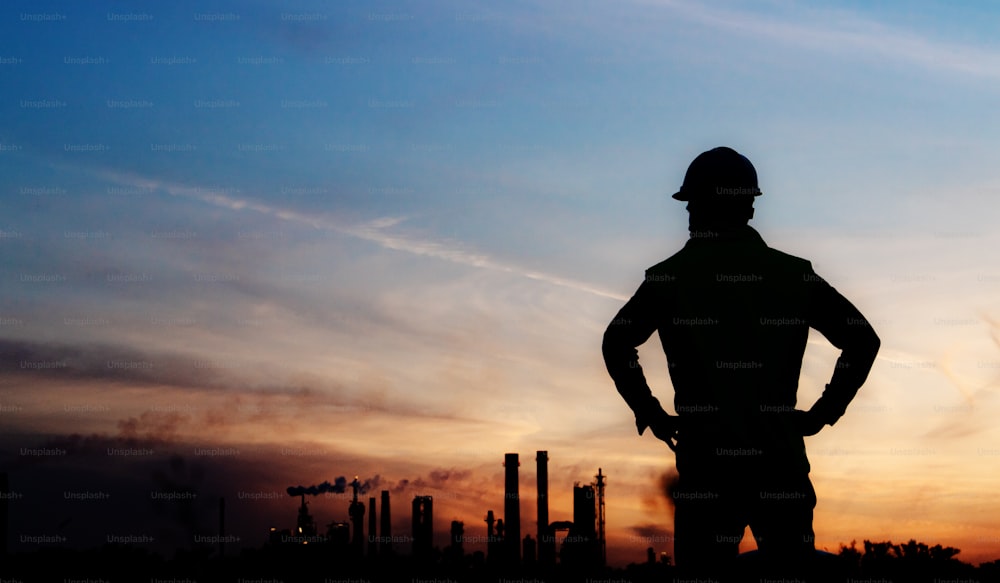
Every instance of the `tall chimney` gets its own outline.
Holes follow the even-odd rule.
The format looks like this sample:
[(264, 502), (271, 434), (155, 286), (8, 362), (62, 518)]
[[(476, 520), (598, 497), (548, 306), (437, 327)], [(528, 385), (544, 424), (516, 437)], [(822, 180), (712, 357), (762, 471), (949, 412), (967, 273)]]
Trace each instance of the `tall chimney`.
[(376, 529), (377, 522), (376, 517), (376, 497), (369, 497), (369, 515), (368, 528), (369, 532), (368, 537), (368, 553), (369, 557), (373, 557), (377, 554), (378, 546), (377, 544)]
[(380, 529), (380, 547), (382, 554), (388, 555), (392, 553), (392, 535), (390, 505), (390, 490), (381, 490), (381, 505), (382, 509)]
[(433, 496), (415, 496), (412, 505), (412, 556), (421, 561), (431, 559), (433, 550)]
[(495, 522), (493, 510), (489, 510), (486, 517), (485, 521), (487, 525), (487, 535), (488, 539), (493, 539), (491, 538), (495, 536), (494, 529)]
[(356, 476), (352, 483), (353, 493), (353, 499), (349, 506), (349, 514), (352, 524), (352, 545), (355, 556), (361, 556), (364, 550), (363, 543), (363, 530), (364, 526), (363, 519), (365, 511), (365, 507), (363, 503), (358, 501), (358, 493), (360, 485)]
[(554, 538), (549, 529), (548, 502), (548, 485), (547, 464), (548, 460), (547, 451), (540, 451), (536, 454), (537, 472), (537, 537), (538, 559), (541, 564), (553, 564), (555, 560), (555, 549)]
[(453, 520), (451, 524), (451, 539), (449, 547), (453, 556), (457, 561), (461, 561), (464, 556), (464, 550), (463, 546), (464, 540), (464, 522)]
[(510, 565), (518, 565), (520, 561), (521, 544), (520, 527), (520, 514), (518, 476), (519, 461), (517, 453), (506, 453), (505, 458), (505, 501), (504, 514), (505, 534), (504, 545), (506, 549), (506, 557)]
[(494, 512), (493, 510), (489, 510), (485, 519), (487, 526), (487, 561), (491, 564), (496, 564), (499, 558), (499, 554), (497, 550), (497, 536), (495, 530), (495, 526), (496, 522)]

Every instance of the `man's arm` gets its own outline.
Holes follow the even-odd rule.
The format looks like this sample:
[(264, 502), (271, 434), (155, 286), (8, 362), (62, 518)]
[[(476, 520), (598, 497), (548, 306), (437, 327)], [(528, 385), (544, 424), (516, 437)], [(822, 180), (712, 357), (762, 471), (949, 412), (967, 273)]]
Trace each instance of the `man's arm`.
[(833, 425), (844, 413), (847, 407), (867, 378), (880, 346), (880, 339), (864, 316), (849, 301), (826, 282), (814, 274), (810, 279), (810, 300), (808, 317), (810, 325), (825, 336), (833, 345), (842, 351), (836, 363), (834, 374), (825, 391), (809, 412), (819, 425)]
[(652, 394), (638, 361), (637, 347), (646, 342), (656, 329), (652, 288), (650, 282), (644, 282), (611, 322), (604, 335), (602, 349), (607, 370), (614, 381), (618, 391), (635, 414), (637, 430), (641, 436), (647, 427), (652, 427), (656, 436), (666, 441), (668, 431), (665, 425), (669, 423), (670, 416), (665, 412), (659, 402)]

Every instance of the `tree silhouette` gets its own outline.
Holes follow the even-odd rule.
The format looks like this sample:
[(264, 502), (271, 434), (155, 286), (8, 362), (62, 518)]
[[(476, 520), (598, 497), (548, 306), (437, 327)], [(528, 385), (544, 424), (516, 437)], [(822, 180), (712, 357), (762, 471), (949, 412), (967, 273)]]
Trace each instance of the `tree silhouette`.
[(849, 567), (859, 573), (869, 577), (875, 576), (912, 582), (931, 581), (942, 576), (968, 576), (976, 573), (976, 568), (957, 559), (960, 549), (938, 544), (931, 546), (911, 538), (907, 543), (895, 544), (890, 541), (875, 542), (868, 540), (863, 541), (864, 553), (860, 552), (853, 540), (849, 546), (840, 545), (839, 555)]

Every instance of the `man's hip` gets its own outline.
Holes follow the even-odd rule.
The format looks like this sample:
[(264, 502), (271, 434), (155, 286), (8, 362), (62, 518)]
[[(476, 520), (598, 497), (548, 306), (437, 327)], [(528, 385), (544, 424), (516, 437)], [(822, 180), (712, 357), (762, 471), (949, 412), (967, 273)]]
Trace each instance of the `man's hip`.
[(812, 523), (816, 496), (807, 472), (795, 471), (729, 473), (715, 468), (708, 473), (696, 470), (679, 471), (678, 481), (671, 494), (675, 509), (675, 559), (679, 567), (709, 573), (721, 570), (737, 556), (746, 527), (750, 526), (763, 562), (778, 565), (792, 565), (807, 560), (815, 551)]

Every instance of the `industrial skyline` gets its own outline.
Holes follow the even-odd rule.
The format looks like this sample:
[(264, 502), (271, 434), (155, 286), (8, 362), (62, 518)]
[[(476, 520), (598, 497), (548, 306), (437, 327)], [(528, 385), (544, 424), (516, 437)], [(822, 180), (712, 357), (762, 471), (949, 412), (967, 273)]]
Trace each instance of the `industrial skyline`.
[[(548, 452), (540, 450), (536, 452), (536, 491), (537, 509), (533, 539), (530, 532), (521, 538), (521, 510), (519, 482), (519, 453), (506, 453), (504, 459), (505, 475), (504, 480), (503, 515), (498, 518), (492, 508), (486, 511), (484, 535), (477, 535), (478, 528), (469, 525), (470, 538), (465, 537), (464, 521), (452, 520), (448, 545), (436, 545), (434, 535), (433, 496), (416, 494), (412, 500), (410, 537), (393, 537), (391, 523), (391, 490), (381, 490), (381, 507), (377, 506), (375, 497), (369, 497), (367, 531), (363, 525), (364, 511), (358, 495), (368, 492), (370, 482), (361, 483), (356, 476), (348, 485), (345, 477), (308, 488), (288, 487), (289, 495), (302, 497), (295, 527), (288, 529), (270, 528), (272, 543), (298, 544), (334, 541), (348, 522), (329, 522), (327, 535), (318, 535), (319, 530), (307, 508), (306, 495), (319, 495), (327, 492), (346, 493), (349, 487), (352, 495), (347, 512), (350, 517), (350, 545), (352, 555), (371, 557), (392, 554), (394, 543), (409, 542), (409, 554), (429, 558), (433, 549), (452, 549), (460, 557), (464, 555), (464, 545), (475, 541), (485, 544), (485, 560), (490, 563), (516, 565), (523, 563), (556, 564), (557, 559), (572, 561), (585, 557), (596, 569), (606, 565), (604, 530), (604, 495), (605, 477), (600, 467), (593, 483), (582, 487), (575, 482), (573, 492), (573, 520), (550, 523), (548, 503)], [(556, 554), (555, 549), (561, 546), (565, 550)], [(381, 529), (376, 532), (376, 524), (381, 524)]]
[[(314, 500), (331, 493), (343, 495), (346, 478), (310, 487), (287, 487), (288, 500), (300, 499), (293, 529), (269, 528), (265, 543), (227, 552), (227, 544), (241, 539), (227, 534), (226, 497), (217, 500), (218, 523), (216, 533), (196, 535), (189, 549), (178, 548), (171, 559), (150, 552), (145, 535), (131, 535), (73, 552), (61, 544), (15, 552), (0, 546), (0, 558), (12, 575), (102, 576), (119, 573), (126, 563), (132, 576), (173, 576), (232, 580), (240, 575), (277, 576), (294, 581), (318, 581), (320, 577), (360, 577), (365, 581), (398, 581), (401, 575), (416, 581), (426, 577), (450, 581), (501, 581), (527, 577), (534, 581), (593, 581), (595, 577), (642, 583), (665, 580), (677, 575), (670, 554), (647, 547), (644, 561), (633, 560), (624, 568), (607, 566), (604, 555), (605, 475), (600, 467), (591, 484), (573, 486), (573, 520), (547, 523), (541, 519), (548, 515), (547, 450), (537, 453), (535, 538), (529, 532), (520, 541), (505, 531), (502, 519), (488, 509), (485, 520), (485, 536), (467, 533), (464, 521), (451, 520), (446, 544), (435, 538), (433, 496), (415, 494), (412, 500), (411, 536), (392, 534), (391, 490), (381, 490), (381, 507), (376, 507), (376, 496), (368, 499), (368, 531), (364, 531), (364, 507), (361, 496), (373, 482), (350, 481), (350, 497), (340, 500), (351, 520), (327, 522), (325, 533), (309, 510), (307, 496)], [(956, 577), (988, 583), (1000, 580), (1000, 559), (977, 567), (955, 559), (960, 549), (922, 544), (912, 539), (906, 544), (866, 541), (859, 550), (855, 541), (841, 546), (836, 554), (824, 553), (823, 581), (848, 582), (878, 576), (910, 581), (918, 577)], [(521, 523), (518, 453), (504, 455), (504, 506), (507, 523)], [(6, 473), (0, 473), (0, 525), (7, 526), (8, 501), (21, 499), (9, 486)], [(753, 568), (753, 553), (740, 556), (744, 569)], [(466, 552), (474, 541), (485, 542), (487, 548)], [(540, 543), (546, 542), (559, 552), (545, 554)], [(514, 555), (510, 543), (517, 541), (524, 554)]]
[[(261, 539), (271, 545), (327, 544), (339, 547), (341, 556), (362, 557), (390, 556), (402, 552), (427, 561), (443, 549), (457, 559), (464, 557), (466, 547), (474, 554), (480, 553), (488, 564), (511, 566), (526, 564), (554, 565), (558, 563), (578, 564), (597, 569), (604, 567), (604, 476), (600, 467), (592, 484), (581, 486), (575, 481), (572, 492), (572, 519), (549, 523), (548, 451), (538, 450), (536, 454), (536, 491), (537, 511), (532, 529), (522, 539), (519, 453), (504, 454), (503, 515), (495, 515), (492, 506), (484, 511), (484, 526), (468, 525), (468, 538), (464, 521), (452, 520), (447, 544), (440, 544), (440, 530), (435, 530), (434, 496), (417, 493), (412, 496), (409, 534), (394, 534), (391, 510), (392, 490), (380, 491), (381, 505), (376, 505), (376, 497), (368, 497), (366, 531), (363, 495), (378, 486), (380, 478), (360, 481), (357, 476), (350, 482), (343, 476), (311, 486), (290, 486), (285, 489), (289, 499), (299, 498), (294, 524), (282, 529), (280, 523), (271, 524)], [(5, 529), (4, 541), (14, 539), (18, 550), (29, 550), (21, 517), (41, 509), (37, 508), (14, 513), (16, 521), (8, 521), (9, 500), (21, 501), (24, 495), (9, 487), (7, 472), (0, 475), (1, 524)], [(225, 495), (218, 499), (218, 527), (214, 535), (196, 535), (190, 547), (197, 547), (196, 542), (214, 542), (219, 556), (225, 555), (226, 544), (245, 540), (253, 547), (253, 537), (227, 536)], [(311, 502), (332, 493), (346, 506), (333, 516), (347, 516), (348, 520), (320, 520), (308, 509)], [(182, 491), (162, 492), (152, 498), (189, 501), (198, 498), (198, 491), (187, 489)], [(98, 548), (103, 541), (98, 529), (88, 540), (59, 541), (72, 548)], [(107, 502), (111, 495), (95, 496), (93, 502)], [(45, 506), (58, 506), (55, 501), (47, 500)], [(638, 558), (646, 555), (643, 549), (634, 555)], [(131, 526), (141, 530), (143, 525), (138, 523)], [(183, 545), (172, 551), (184, 551)], [(289, 511), (287, 523), (293, 522)]]

